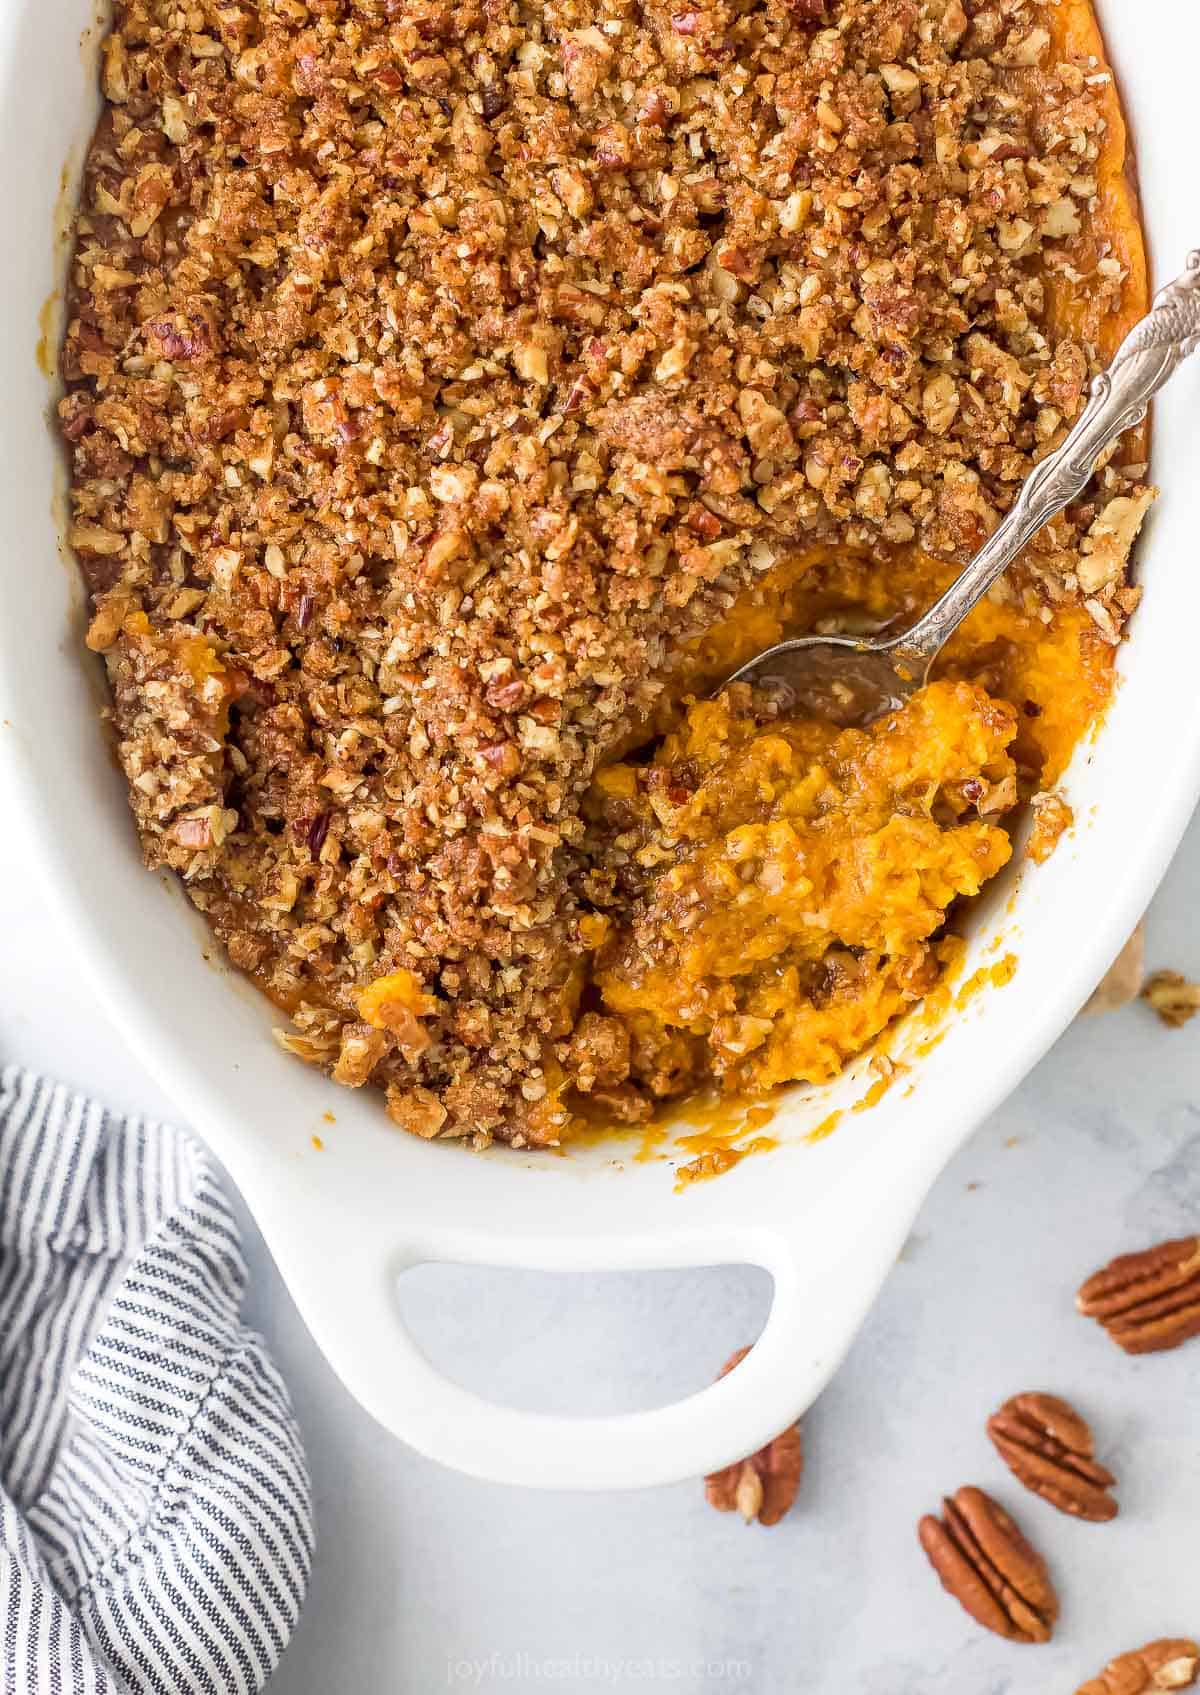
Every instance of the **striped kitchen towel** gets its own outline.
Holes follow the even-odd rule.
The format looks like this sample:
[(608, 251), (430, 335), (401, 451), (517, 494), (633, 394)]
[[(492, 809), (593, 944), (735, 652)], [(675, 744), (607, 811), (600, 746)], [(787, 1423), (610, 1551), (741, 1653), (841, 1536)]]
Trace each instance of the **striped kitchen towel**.
[(302, 1445), (286, 1390), (260, 1339), (238, 1321), (246, 1274), (236, 1224), (209, 1157), (194, 1140), (157, 1122), (112, 1117), (97, 1105), (15, 1067), (0, 1077), (0, 1678), (2, 1695), (238, 1695), (263, 1688), (284, 1652), (304, 1598), (313, 1547), (310, 1487)]

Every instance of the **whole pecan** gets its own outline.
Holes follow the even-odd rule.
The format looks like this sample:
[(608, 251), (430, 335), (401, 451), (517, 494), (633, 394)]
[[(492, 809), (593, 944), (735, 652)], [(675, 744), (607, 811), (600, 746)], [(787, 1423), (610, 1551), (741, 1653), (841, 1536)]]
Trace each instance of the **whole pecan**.
[(1196, 1681), (1200, 1662), (1200, 1649), (1195, 1642), (1187, 1639), (1161, 1639), (1114, 1658), (1097, 1677), (1088, 1681), (1076, 1691), (1076, 1695), (1149, 1695), (1153, 1692), (1191, 1687)]
[[(754, 1454), (705, 1477), (705, 1492), (708, 1503), (721, 1511), (738, 1510), (747, 1524), (756, 1519), (766, 1527), (778, 1523), (791, 1507), (797, 1492), (803, 1468), (803, 1454), (799, 1426), (794, 1424)], [(741, 1348), (729, 1359), (719, 1374), (718, 1380), (736, 1367), (749, 1354), (750, 1348)]]
[(1099, 1523), (1114, 1518), (1119, 1508), (1109, 1491), (1116, 1478), (1094, 1459), (1093, 1435), (1086, 1421), (1066, 1402), (1054, 1395), (1032, 1392), (1011, 1397), (988, 1421), (987, 1432), (1005, 1462), (1020, 1482), (1063, 1512)]
[(1166, 1350), (1200, 1334), (1200, 1238), (1194, 1236), (1165, 1242), (1140, 1252), (1121, 1256), (1086, 1280), (1076, 1295), (1078, 1311), (1097, 1320), (1126, 1352), (1135, 1354)]
[(1049, 1642), (1058, 1612), (1058, 1598), (1040, 1554), (1029, 1544), (1009, 1515), (986, 1492), (968, 1485), (943, 1502), (943, 1519), (926, 1514), (917, 1526), (920, 1543), (945, 1588), (979, 1624), (1010, 1640), (1026, 1643)]

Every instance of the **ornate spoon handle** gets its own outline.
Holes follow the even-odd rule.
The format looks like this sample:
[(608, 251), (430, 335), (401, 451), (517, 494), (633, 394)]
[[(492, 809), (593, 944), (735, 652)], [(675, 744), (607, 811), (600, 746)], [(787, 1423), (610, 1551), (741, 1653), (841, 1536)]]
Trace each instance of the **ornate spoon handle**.
[(913, 627), (895, 642), (895, 650), (924, 667), (1040, 527), (1083, 491), (1103, 450), (1119, 435), (1144, 417), (1150, 400), (1200, 344), (1200, 250), (1190, 253), (1185, 272), (1156, 295), (1150, 312), (1131, 329), (1106, 370), (1093, 380), (1088, 403), (1062, 444), (1038, 464), (1005, 517), (956, 582)]

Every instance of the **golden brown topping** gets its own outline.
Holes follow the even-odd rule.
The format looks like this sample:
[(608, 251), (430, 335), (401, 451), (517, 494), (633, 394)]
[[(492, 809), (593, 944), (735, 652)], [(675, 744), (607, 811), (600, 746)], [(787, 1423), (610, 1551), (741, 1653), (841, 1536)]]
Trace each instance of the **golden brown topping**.
[(1194, 1641), (1187, 1639), (1160, 1639), (1114, 1658), (1097, 1677), (1088, 1681), (1076, 1691), (1076, 1695), (1151, 1695), (1155, 1692), (1191, 1687), (1196, 1681), (1200, 1663), (1200, 1649)]
[(943, 1502), (943, 1520), (927, 1515), (918, 1526), (919, 1540), (944, 1587), (978, 1623), (1002, 1636), (1022, 1643), (1049, 1642), (1058, 1613), (1058, 1599), (1041, 1556), (1026, 1540), (1010, 1516), (983, 1490), (966, 1486)]
[(1077, 1294), (1077, 1309), (1085, 1316), (1095, 1318), (1125, 1351), (1133, 1354), (1169, 1350), (1200, 1333), (1200, 1238), (1190, 1237), (1166, 1242), (1139, 1252), (1121, 1256), (1086, 1280)]
[[(390, 1089), (393, 1115), (421, 1132), (554, 1143), (570, 1123), (572, 1091), (600, 1072), (587, 1037), (561, 1055), (581, 1003), (582, 921), (614, 867), (589, 862), (579, 808), (594, 774), (662, 707), (681, 642), (718, 624), (740, 590), (811, 542), (868, 549), (886, 576), (918, 548), (961, 561), (994, 526), (1022, 479), (1079, 411), (1101, 333), (1141, 287), (1134, 228), (1116, 247), (1082, 216), (1117, 116), (1103, 78), (1083, 74), (1042, 1), (784, 0), (704, 4), (410, 0), (179, 6), (175, 0), (119, 0), (102, 67), (107, 106), (87, 163), (72, 271), (61, 424), (73, 461), (71, 538), (95, 603), (90, 645), (106, 657), (119, 747), (147, 860), (176, 870), (226, 946), (280, 1005), (301, 1010), (290, 1051)], [(1086, 498), (1034, 540), (1008, 594), (1040, 624), (1073, 602), (1110, 641), (1132, 605), (1120, 554), (1146, 499), (1139, 473), (1112, 463)], [(358, 1002), (373, 981), (409, 972), (437, 1004), (378, 1024)]]
[(1092, 1433), (1086, 1421), (1065, 1401), (1047, 1394), (1027, 1393), (1011, 1398), (988, 1420), (987, 1431), (998, 1451), (1019, 1481), (1063, 1512), (1100, 1523), (1116, 1516), (1118, 1508), (1109, 1491), (1115, 1480), (1112, 1474), (1095, 1460)]
[[(705, 1493), (708, 1503), (721, 1511), (738, 1511), (747, 1524), (756, 1520), (765, 1526), (777, 1524), (791, 1507), (798, 1489), (803, 1469), (803, 1453), (799, 1424), (790, 1427), (749, 1458), (736, 1462), (705, 1478)], [(748, 1347), (734, 1353), (721, 1370), (718, 1380), (734, 1369), (750, 1351)]]
[(1182, 1028), (1200, 1009), (1200, 986), (1174, 971), (1164, 970), (1152, 973), (1141, 992), (1162, 1021), (1172, 1028)]

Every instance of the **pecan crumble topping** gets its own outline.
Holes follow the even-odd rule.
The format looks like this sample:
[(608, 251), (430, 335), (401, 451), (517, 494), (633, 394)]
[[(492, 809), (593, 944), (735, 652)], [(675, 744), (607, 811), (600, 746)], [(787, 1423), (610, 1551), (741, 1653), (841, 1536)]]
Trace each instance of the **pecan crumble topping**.
[[(230, 955), (294, 1020), (284, 1045), (351, 1086), (381, 1085), (395, 1121), (418, 1135), (553, 1143), (568, 1129), (578, 1092), (642, 1105), (630, 1075), (630, 1033), (589, 1001), (585, 964), (601, 921), (582, 805), (597, 770), (629, 748), (681, 695), (685, 648), (815, 547), (858, 548), (884, 586), (926, 557), (963, 563), (1077, 413), (1102, 352), (1100, 329), (1141, 308), (1137, 222), (1121, 224), (1123, 153), (1111, 158), (1118, 110), (1104, 63), (1062, 34), (1072, 6), (1028, 0), (342, 0), (118, 0), (103, 63), (104, 113), (87, 163), (73, 265), (60, 423), (73, 458), (73, 543), (95, 604), (87, 644), (106, 659), (118, 745), (147, 862), (176, 870)], [(1107, 465), (1090, 496), (1042, 532), (998, 602), (1039, 630), (1077, 629), (1076, 648), (1107, 652), (1136, 601), (1124, 564), (1148, 497), (1136, 451)]]

